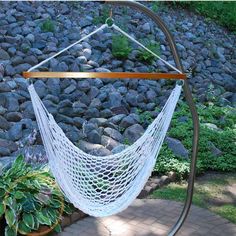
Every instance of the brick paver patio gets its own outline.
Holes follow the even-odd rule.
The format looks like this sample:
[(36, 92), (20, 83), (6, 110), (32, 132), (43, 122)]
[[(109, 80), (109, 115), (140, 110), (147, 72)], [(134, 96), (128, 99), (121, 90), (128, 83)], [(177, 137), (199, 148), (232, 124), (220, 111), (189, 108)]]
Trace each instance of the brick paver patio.
[[(182, 209), (183, 204), (178, 202), (165, 200), (153, 199), (137, 199), (131, 206), (124, 211), (116, 215), (108, 217), (102, 218), (87, 217), (68, 227), (61, 233), (57, 236), (157, 236), (166, 235), (171, 226), (175, 223)], [(236, 225), (235, 225), (215, 214), (205, 209), (194, 206), (192, 206), (187, 220), (178, 234), (178, 236), (232, 236), (236, 235)]]

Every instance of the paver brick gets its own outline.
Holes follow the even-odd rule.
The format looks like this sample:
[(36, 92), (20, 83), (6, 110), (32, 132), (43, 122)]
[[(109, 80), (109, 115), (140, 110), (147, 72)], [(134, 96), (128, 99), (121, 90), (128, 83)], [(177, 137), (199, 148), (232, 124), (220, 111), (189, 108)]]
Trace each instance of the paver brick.
[[(81, 220), (68, 227), (65, 228), (63, 232), (58, 234), (58, 236), (166, 236), (170, 229), (177, 220), (183, 207), (182, 203), (171, 201), (155, 199), (137, 199), (131, 206), (124, 211), (114, 216), (100, 218), (88, 217)], [(192, 206), (190, 210), (189, 215), (181, 230), (178, 232), (177, 236), (225, 236), (223, 235), (231, 236), (236, 235), (236, 225), (235, 225), (215, 214), (204, 209), (194, 206)]]

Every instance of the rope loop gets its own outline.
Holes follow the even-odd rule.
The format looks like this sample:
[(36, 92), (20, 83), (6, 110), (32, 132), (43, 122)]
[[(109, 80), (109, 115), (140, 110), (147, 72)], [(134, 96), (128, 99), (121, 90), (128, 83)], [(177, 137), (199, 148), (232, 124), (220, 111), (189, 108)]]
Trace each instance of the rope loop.
[(106, 24), (108, 28), (112, 28), (114, 24), (114, 20), (111, 16), (107, 18), (105, 22), (105, 24)]

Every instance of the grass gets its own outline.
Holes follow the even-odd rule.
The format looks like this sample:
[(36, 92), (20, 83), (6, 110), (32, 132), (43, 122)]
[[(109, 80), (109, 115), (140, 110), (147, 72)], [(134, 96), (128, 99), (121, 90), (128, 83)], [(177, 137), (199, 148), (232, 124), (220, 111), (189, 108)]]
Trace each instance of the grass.
[[(209, 173), (204, 176), (197, 179), (195, 186), (195, 189), (193, 197), (193, 204), (194, 204), (200, 207), (205, 208), (225, 218), (234, 223), (236, 223), (236, 197), (229, 188), (233, 189), (236, 185), (236, 174), (215, 174)], [(170, 200), (181, 201), (181, 202), (185, 201), (187, 184), (185, 181), (180, 183), (172, 183), (167, 186), (155, 191), (150, 197)]]
[(192, 10), (210, 19), (214, 20), (221, 25), (226, 27), (230, 30), (234, 32), (236, 32), (236, 2), (232, 1), (172, 1), (171, 4)]

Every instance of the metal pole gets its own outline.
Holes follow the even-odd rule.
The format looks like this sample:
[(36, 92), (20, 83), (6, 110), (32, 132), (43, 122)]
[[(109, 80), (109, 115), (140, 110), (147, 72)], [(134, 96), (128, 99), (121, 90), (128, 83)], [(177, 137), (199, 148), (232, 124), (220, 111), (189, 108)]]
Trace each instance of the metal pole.
[[(177, 221), (168, 234), (168, 236), (174, 236), (178, 232), (185, 221), (190, 209), (192, 201), (196, 168), (197, 154), (199, 134), (199, 121), (197, 112), (188, 83), (189, 82), (185, 81), (183, 88), (186, 101), (189, 107), (192, 116), (193, 122), (193, 129), (192, 150), (192, 154), (190, 168), (190, 172), (188, 182), (187, 195), (184, 207)], [(170, 32), (167, 27), (164, 23), (159, 16), (158, 16), (152, 11), (143, 5), (137, 2), (133, 1), (105, 1), (106, 3), (114, 5), (122, 5), (130, 7), (140, 11), (150, 17), (158, 26), (162, 30), (165, 35), (168, 42), (170, 46), (171, 51), (173, 55), (176, 66), (179, 70), (183, 72), (183, 68), (180, 59), (175, 42)]]

